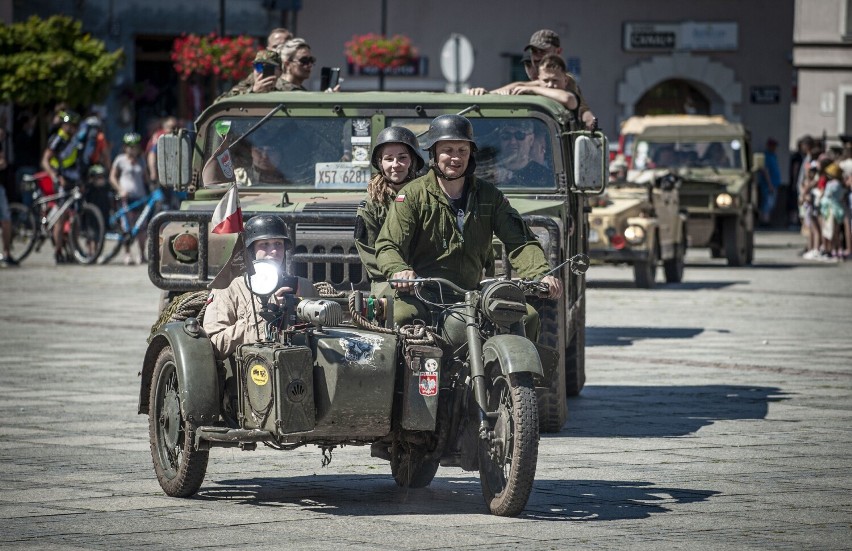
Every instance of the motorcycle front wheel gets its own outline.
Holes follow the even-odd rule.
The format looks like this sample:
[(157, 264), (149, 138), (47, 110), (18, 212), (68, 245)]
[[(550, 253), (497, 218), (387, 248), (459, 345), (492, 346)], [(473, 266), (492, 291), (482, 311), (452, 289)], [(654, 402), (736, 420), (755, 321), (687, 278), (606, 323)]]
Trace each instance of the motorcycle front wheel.
[(191, 427), (187, 422), (181, 408), (180, 395), (181, 391), (173, 349), (167, 345), (158, 356), (153, 373), (149, 406), (149, 431), (151, 452), (155, 470), (159, 483), (166, 494), (172, 497), (187, 497), (196, 493), (203, 481), (207, 467), (209, 451), (194, 449)]
[(516, 516), (524, 509), (532, 489), (537, 463), (539, 432), (536, 397), (532, 375), (528, 373), (503, 374), (499, 365), (491, 365), (490, 377), (486, 377), (487, 391), (487, 402), (486, 415), (491, 430), (488, 438), (479, 440), (479, 468), (483, 497), (492, 514), (500, 516)]

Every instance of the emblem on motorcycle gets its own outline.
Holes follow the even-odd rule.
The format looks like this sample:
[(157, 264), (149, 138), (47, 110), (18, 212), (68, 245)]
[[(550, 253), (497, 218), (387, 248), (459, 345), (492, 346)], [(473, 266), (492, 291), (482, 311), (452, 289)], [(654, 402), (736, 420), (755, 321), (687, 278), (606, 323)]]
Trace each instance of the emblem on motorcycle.
[(355, 338), (349, 337), (339, 339), (339, 345), (343, 348), (345, 360), (358, 363), (372, 362), (375, 350), (379, 348), (380, 339)]
[(425, 367), (426, 371), (434, 373), (438, 370), (438, 363), (436, 359), (432, 358), (428, 358), (425, 362)]
[(435, 396), (438, 392), (438, 382), (437, 373), (420, 372), (419, 377), (419, 394), (423, 396)]
[(269, 375), (267, 370), (263, 365), (257, 364), (252, 366), (250, 370), (250, 375), (252, 380), (255, 384), (259, 386), (263, 386), (267, 384), (269, 379)]

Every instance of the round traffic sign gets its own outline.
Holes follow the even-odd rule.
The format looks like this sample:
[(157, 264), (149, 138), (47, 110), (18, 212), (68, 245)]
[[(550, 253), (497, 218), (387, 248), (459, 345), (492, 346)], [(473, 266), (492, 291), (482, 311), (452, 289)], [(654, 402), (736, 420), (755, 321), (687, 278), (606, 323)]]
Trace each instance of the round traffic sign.
[(441, 52), (441, 68), (443, 75), (449, 82), (456, 83), (461, 83), (466, 81), (471, 76), (474, 63), (474, 52), (471, 42), (464, 36), (460, 34), (453, 34), (445, 43)]

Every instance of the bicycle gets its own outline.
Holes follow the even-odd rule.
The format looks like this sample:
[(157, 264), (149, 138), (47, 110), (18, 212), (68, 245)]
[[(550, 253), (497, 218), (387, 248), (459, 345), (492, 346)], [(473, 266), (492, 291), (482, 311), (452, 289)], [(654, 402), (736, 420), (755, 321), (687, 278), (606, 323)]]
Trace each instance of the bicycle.
[[(115, 240), (115, 244), (108, 246), (107, 250), (100, 263), (105, 264), (111, 261), (119, 252), (122, 246), (131, 244), (142, 230), (161, 204), (166, 200), (162, 188), (158, 186), (152, 193), (145, 197), (134, 201), (120, 208), (110, 216), (107, 225), (106, 239)], [(146, 205), (131, 228), (128, 214), (137, 209), (144, 204)]]
[(72, 258), (82, 264), (91, 264), (96, 261), (102, 250), (104, 242), (104, 221), (100, 211), (93, 205), (84, 201), (82, 188), (76, 184), (69, 192), (62, 188), (53, 193), (54, 185), (52, 179), (45, 172), (23, 177), (25, 188), (32, 193), (33, 200), (31, 208), (19, 203), (9, 204), (12, 215), (12, 258), (21, 263), (34, 249), (38, 252), (46, 240), (54, 241), (53, 229), (68, 212), (70, 216), (63, 222), (62, 247), (67, 258)]

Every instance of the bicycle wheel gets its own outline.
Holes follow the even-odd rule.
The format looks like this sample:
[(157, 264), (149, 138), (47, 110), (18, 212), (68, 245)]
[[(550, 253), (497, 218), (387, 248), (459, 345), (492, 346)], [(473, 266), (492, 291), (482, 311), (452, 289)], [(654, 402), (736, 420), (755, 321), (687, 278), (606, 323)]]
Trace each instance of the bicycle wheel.
[(10, 203), (9, 207), (11, 215), (12, 234), (11, 241), (11, 258), (16, 262), (20, 262), (30, 254), (34, 247), (38, 234), (38, 228), (36, 218), (32, 210), (19, 203)]
[(93, 264), (102, 252), (104, 241), (104, 221), (99, 209), (93, 205), (84, 202), (79, 205), (77, 212), (72, 216), (68, 237), (69, 246), (74, 257), (80, 264)]
[(100, 260), (100, 264), (105, 264), (111, 261), (119, 253), (123, 246), (131, 237), (130, 233), (125, 231), (123, 227), (122, 216), (112, 215), (107, 225), (104, 243), (104, 252)]

